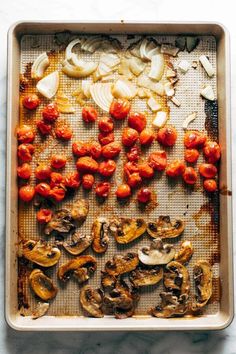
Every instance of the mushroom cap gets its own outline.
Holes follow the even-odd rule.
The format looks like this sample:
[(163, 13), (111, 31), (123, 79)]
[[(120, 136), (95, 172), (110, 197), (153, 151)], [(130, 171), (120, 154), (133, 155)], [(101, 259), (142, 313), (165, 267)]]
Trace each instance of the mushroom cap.
[(157, 265), (166, 264), (170, 262), (174, 257), (175, 253), (175, 250), (171, 244), (163, 244), (162, 240), (160, 238), (152, 241), (150, 247), (144, 247), (138, 250), (138, 255), (139, 259), (143, 264), (150, 265)]
[(59, 267), (58, 272), (58, 278), (62, 281), (66, 282), (65, 281), (69, 280), (72, 275), (74, 275), (77, 279), (80, 284), (90, 278), (89, 277), (90, 273), (93, 273), (96, 269), (96, 262), (95, 258), (89, 255), (83, 255), (78, 257), (77, 257), (64, 264)]
[(93, 241), (92, 246), (93, 250), (97, 253), (104, 253), (107, 249), (109, 241), (108, 233), (109, 227), (109, 220), (103, 217), (98, 217), (94, 222), (92, 226), (92, 235)]
[(103, 303), (103, 292), (99, 289), (93, 289), (89, 286), (85, 286), (81, 289), (80, 294), (80, 303), (83, 309), (89, 316), (93, 317), (100, 318), (104, 316), (101, 308)]
[(186, 240), (187, 241), (182, 242), (180, 250), (175, 254), (174, 260), (180, 262), (178, 263), (184, 264), (188, 262), (191, 258), (194, 252), (193, 247), (191, 242)]
[(139, 287), (157, 284), (163, 277), (163, 268), (159, 267), (160, 266), (152, 267), (146, 267), (140, 266), (134, 270), (130, 273), (129, 278), (131, 282), (135, 287)]
[(192, 304), (192, 308), (194, 312), (201, 308), (205, 306), (211, 297), (212, 295), (212, 269), (210, 263), (205, 260), (200, 260), (195, 263), (193, 271), (194, 275), (195, 286), (196, 284), (197, 292), (196, 301)]
[(25, 258), (32, 262), (44, 267), (50, 267), (56, 264), (60, 258), (61, 254), (60, 250), (56, 247), (49, 245), (47, 242), (39, 240), (40, 241), (31, 240), (29, 240), (25, 242), (24, 241), (23, 246), (22, 253)]
[(85, 235), (78, 232), (75, 232), (72, 237), (72, 241), (71, 243), (65, 242), (62, 243), (63, 246), (66, 251), (72, 255), (77, 256), (80, 254), (90, 246), (93, 240), (92, 235)]
[(107, 261), (105, 265), (105, 271), (109, 274), (115, 276), (116, 276), (129, 272), (133, 270), (138, 266), (139, 261), (138, 257), (136, 253), (131, 253), (131, 252), (124, 255), (118, 255), (113, 257), (113, 261)]
[(58, 290), (54, 285), (51, 279), (44, 274), (41, 269), (34, 269), (31, 273), (29, 277), (29, 280), (30, 286), (34, 293), (40, 298), (45, 301), (52, 299), (56, 296)]
[(141, 218), (134, 219), (128, 218), (113, 218), (111, 221), (110, 225), (110, 229), (115, 238), (116, 242), (120, 244), (126, 244), (131, 242), (139, 237), (144, 234), (147, 228), (146, 222)]
[(155, 222), (149, 222), (147, 226), (147, 232), (151, 237), (156, 238), (160, 238), (164, 239), (167, 238), (175, 238), (181, 235), (184, 230), (185, 226), (184, 222), (180, 219), (174, 219), (172, 222), (170, 216), (159, 216), (159, 219)]

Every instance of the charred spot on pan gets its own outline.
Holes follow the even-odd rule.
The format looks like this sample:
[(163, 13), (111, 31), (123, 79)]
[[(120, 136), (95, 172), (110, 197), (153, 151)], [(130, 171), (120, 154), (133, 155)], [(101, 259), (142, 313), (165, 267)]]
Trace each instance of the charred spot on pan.
[(24, 92), (28, 87), (29, 86), (29, 82), (27, 78), (22, 74), (20, 76), (19, 88), (20, 92)]
[(218, 139), (218, 101), (216, 100), (212, 101), (206, 100), (205, 103), (205, 112), (206, 116), (205, 123), (205, 128), (208, 134), (211, 139), (216, 140)]
[(67, 30), (66, 31), (58, 32), (55, 33), (54, 38), (54, 43), (58, 45), (59, 46), (63, 45), (67, 45), (70, 39), (71, 35), (71, 31)]

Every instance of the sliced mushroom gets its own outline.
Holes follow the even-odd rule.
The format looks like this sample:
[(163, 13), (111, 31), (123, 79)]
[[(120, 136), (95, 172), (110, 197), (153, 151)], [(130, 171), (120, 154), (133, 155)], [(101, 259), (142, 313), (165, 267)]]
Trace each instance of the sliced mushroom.
[(66, 251), (72, 255), (77, 256), (80, 254), (90, 246), (93, 240), (91, 235), (85, 235), (78, 232), (75, 232), (72, 237), (72, 242), (70, 243), (63, 242), (62, 244)]
[(113, 261), (107, 261), (105, 265), (105, 271), (109, 274), (115, 276), (129, 272), (135, 269), (138, 265), (139, 261), (138, 257), (136, 253), (128, 253), (125, 255), (118, 255), (113, 257)]
[(157, 306), (156, 308), (152, 309), (151, 310), (151, 314), (156, 317), (161, 318), (168, 318), (176, 316), (182, 316), (187, 312), (188, 308), (188, 301), (187, 303), (188, 297), (184, 294), (179, 297), (179, 298), (171, 293), (172, 292), (163, 292), (160, 294), (162, 301), (161, 306)]
[(72, 204), (71, 214), (72, 218), (78, 222), (84, 222), (87, 217), (89, 210), (89, 205), (88, 201), (84, 199), (81, 199)]
[(45, 301), (52, 299), (56, 296), (58, 290), (54, 285), (51, 279), (44, 274), (40, 269), (34, 269), (31, 273), (29, 277), (29, 281), (31, 288), (36, 295), (40, 298)]
[(44, 230), (44, 231), (46, 235), (50, 235), (53, 231), (55, 231), (59, 233), (68, 233), (74, 228), (75, 228), (71, 214), (71, 212), (67, 209), (56, 210), (52, 218), (47, 224)]
[(108, 234), (109, 226), (109, 222), (106, 218), (102, 217), (98, 217), (94, 222), (92, 226), (92, 236), (93, 240), (92, 247), (95, 252), (99, 253), (103, 253), (107, 250), (109, 239)]
[(194, 274), (194, 279), (197, 290), (196, 301), (192, 304), (192, 308), (194, 312), (201, 308), (205, 306), (211, 297), (212, 295), (212, 270), (210, 265), (207, 261), (203, 260), (199, 260), (194, 266), (193, 272)]
[(185, 226), (184, 222), (180, 219), (176, 219), (172, 221), (171, 220), (169, 216), (159, 216), (159, 218), (157, 222), (149, 222), (147, 226), (147, 231), (150, 236), (154, 238), (164, 238), (162, 239), (169, 238), (175, 238), (181, 235), (184, 230)]
[(182, 242), (180, 250), (175, 254), (174, 260), (182, 264), (188, 263), (191, 258), (193, 254), (194, 250), (193, 249), (192, 243), (189, 241), (186, 241)]
[(116, 241), (121, 244), (127, 244), (141, 236), (146, 230), (147, 226), (144, 220), (140, 218), (136, 219), (124, 218), (116, 218), (111, 221), (110, 228), (111, 231), (114, 236)]
[(112, 275), (107, 273), (107, 272), (102, 271), (101, 274), (102, 272), (101, 279), (101, 284), (104, 289), (108, 291), (110, 291), (115, 288), (116, 283), (117, 279), (116, 277)]
[(166, 264), (170, 262), (174, 257), (175, 253), (175, 250), (171, 244), (163, 244), (162, 239), (158, 238), (151, 243), (150, 247), (144, 247), (138, 250), (138, 257), (140, 261), (144, 264), (149, 265), (157, 265)]
[(164, 285), (167, 290), (170, 291), (176, 295), (179, 296), (184, 294), (188, 296), (188, 295), (190, 291), (190, 280), (189, 273), (186, 267), (180, 263), (175, 261), (171, 261), (173, 262), (168, 263), (165, 269), (164, 274)]
[(134, 270), (130, 273), (129, 278), (131, 282), (135, 287), (139, 287), (157, 284), (163, 277), (163, 270), (162, 268), (158, 266), (152, 267), (151, 268), (147, 266), (140, 266)]
[(81, 289), (80, 294), (80, 303), (83, 309), (88, 316), (99, 318), (103, 317), (104, 315), (101, 308), (103, 303), (103, 292), (99, 289), (93, 289), (89, 286), (86, 286)]
[(61, 281), (65, 282), (69, 280), (72, 275), (76, 278), (79, 284), (80, 284), (84, 282), (89, 279), (90, 275), (96, 270), (96, 262), (95, 258), (89, 255), (83, 255), (73, 259), (59, 267), (58, 272), (58, 277)]
[(39, 240), (40, 241), (29, 240), (23, 243), (22, 252), (23, 256), (30, 261), (44, 267), (50, 267), (56, 264), (60, 258), (61, 254), (60, 250), (56, 247), (50, 245), (46, 242)]
[(37, 306), (32, 312), (32, 319), (36, 319), (43, 316), (47, 313), (48, 310), (50, 305), (48, 304), (50, 303), (44, 302), (38, 302)]

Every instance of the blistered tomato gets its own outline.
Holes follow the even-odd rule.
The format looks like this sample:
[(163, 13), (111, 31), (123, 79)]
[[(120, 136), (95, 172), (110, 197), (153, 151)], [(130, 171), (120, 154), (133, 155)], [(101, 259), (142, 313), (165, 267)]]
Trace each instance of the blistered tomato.
[(158, 142), (164, 146), (168, 146), (169, 147), (174, 145), (177, 139), (177, 132), (175, 128), (170, 126), (166, 127), (164, 127), (159, 130), (157, 134), (157, 138)]
[(56, 172), (52, 172), (50, 178), (50, 187), (53, 188), (57, 186), (57, 187), (60, 186), (64, 186), (64, 178), (60, 173)]
[(185, 166), (184, 162), (180, 160), (174, 160), (168, 164), (166, 169), (166, 173), (169, 177), (173, 177), (174, 178), (180, 176), (184, 173), (186, 167)]
[(72, 144), (72, 150), (73, 154), (79, 157), (85, 156), (89, 154), (89, 144), (85, 142), (81, 141), (77, 141)]
[(65, 197), (65, 190), (63, 188), (59, 187), (53, 187), (55, 188), (51, 189), (49, 196), (53, 199), (58, 202), (62, 201)]
[(69, 173), (65, 176), (65, 178), (64, 183), (66, 187), (75, 189), (79, 187), (81, 182), (80, 179), (79, 173), (77, 172), (71, 172)]
[(68, 141), (69, 140), (72, 138), (72, 130), (67, 126), (59, 126), (61, 127), (57, 127), (55, 130), (56, 137), (59, 139)]
[(95, 192), (97, 196), (102, 197), (104, 198), (108, 196), (110, 191), (110, 183), (108, 182), (100, 182), (102, 183), (98, 183), (95, 189)]
[(40, 102), (40, 101), (37, 95), (35, 94), (30, 94), (26, 96), (25, 96), (22, 101), (24, 107), (28, 109), (29, 110), (33, 110), (37, 108), (39, 106)]
[(126, 155), (128, 160), (132, 162), (132, 161), (135, 162), (139, 160), (140, 156), (140, 152), (138, 148), (138, 147), (135, 146), (131, 148), (129, 152), (128, 151)]
[(112, 142), (114, 142), (114, 133), (112, 132), (108, 133), (100, 133), (99, 132), (98, 139), (101, 145), (106, 145)]
[(40, 224), (44, 224), (49, 222), (52, 218), (52, 211), (49, 209), (40, 209), (37, 213), (37, 220)]
[(99, 165), (98, 164), (94, 159), (88, 156), (84, 156), (86, 157), (81, 157), (77, 160), (76, 164), (77, 170), (81, 172), (96, 173), (98, 170)]
[(35, 191), (34, 187), (30, 186), (31, 185), (26, 185), (21, 187), (20, 186), (19, 193), (19, 197), (22, 201), (26, 202), (30, 202), (34, 197), (35, 193)]
[(27, 163), (23, 163), (22, 165), (17, 168), (17, 173), (18, 177), (25, 179), (29, 179), (31, 175), (31, 168), (29, 164)]
[(128, 119), (128, 123), (129, 127), (130, 127), (138, 131), (139, 133), (144, 130), (145, 126), (146, 128), (147, 120), (145, 114), (141, 113), (133, 113), (131, 112)]
[(142, 163), (138, 165), (138, 169), (139, 173), (142, 178), (152, 178), (154, 175), (154, 170), (149, 164), (144, 162), (145, 163)]
[(209, 163), (214, 163), (218, 161), (220, 159), (221, 155), (221, 149), (218, 143), (217, 143), (213, 141), (207, 141), (203, 149), (203, 152), (205, 157)]
[(59, 112), (58, 107), (55, 103), (51, 103), (44, 107), (42, 114), (44, 121), (48, 123), (53, 123), (59, 116)]
[(131, 107), (131, 105), (129, 101), (125, 99), (114, 99), (110, 107), (110, 113), (113, 118), (117, 120), (122, 120), (126, 118), (130, 111)]
[(42, 135), (46, 135), (45, 136), (50, 134), (52, 129), (52, 125), (48, 123), (46, 123), (42, 120), (38, 120), (36, 124), (38, 129)]
[(130, 162), (125, 163), (124, 167), (124, 171), (128, 177), (129, 174), (135, 173), (133, 172), (137, 172), (139, 171), (137, 163), (132, 161), (128, 161)]
[(144, 187), (139, 190), (137, 194), (137, 198), (140, 203), (146, 203), (150, 202), (151, 198), (152, 195), (150, 190), (146, 187)]
[(18, 156), (22, 161), (27, 162), (31, 161), (32, 159), (32, 154), (33, 154), (35, 149), (33, 145), (31, 144), (20, 144), (18, 147)]
[(52, 171), (50, 166), (43, 164), (41, 164), (37, 166), (35, 170), (35, 177), (40, 180), (45, 180), (49, 178), (50, 178)]
[(204, 189), (208, 192), (215, 192), (217, 189), (217, 184), (215, 180), (213, 179), (206, 179), (203, 183), (203, 185)]
[(127, 184), (121, 184), (121, 185), (117, 187), (116, 194), (117, 198), (121, 198), (120, 199), (129, 197), (131, 194), (131, 189), (129, 185)]
[(128, 175), (127, 178), (127, 183), (131, 188), (135, 188), (139, 186), (142, 182), (142, 179), (139, 173), (138, 172), (134, 172), (134, 173)]
[(140, 134), (139, 138), (140, 142), (141, 145), (148, 146), (152, 144), (152, 143), (155, 138), (155, 136), (154, 132), (150, 129), (144, 129)]
[(148, 159), (148, 161), (150, 165), (154, 170), (161, 171), (165, 170), (167, 163), (167, 156), (165, 151), (157, 151), (152, 153), (151, 153)]
[(212, 178), (216, 176), (217, 172), (217, 168), (212, 164), (207, 163), (204, 163), (200, 164), (199, 168), (199, 172), (203, 177), (208, 178)]
[(135, 129), (127, 127), (128, 128), (124, 128), (122, 134), (122, 143), (127, 147), (129, 147), (135, 144), (139, 137), (139, 135), (137, 131)]
[(83, 106), (82, 112), (82, 116), (83, 120), (87, 123), (91, 122), (95, 122), (98, 116), (98, 114), (95, 108), (94, 108), (90, 106), (85, 106), (84, 108)]
[(104, 161), (99, 164), (99, 168), (98, 171), (101, 175), (105, 177), (109, 177), (113, 175), (116, 169), (116, 164), (114, 160), (106, 160), (108, 161)]
[(186, 184), (190, 184), (191, 185), (195, 184), (197, 180), (197, 174), (195, 170), (191, 167), (186, 167), (184, 172), (182, 176), (183, 176), (183, 179)]
[(89, 174), (84, 174), (82, 178), (82, 185), (84, 189), (88, 190), (92, 189), (93, 185), (94, 185), (95, 179), (93, 175)]
[(43, 182), (38, 184), (35, 187), (35, 192), (40, 195), (44, 197), (48, 197), (51, 189), (49, 185), (49, 184)]
[(97, 142), (95, 141), (93, 141), (89, 143), (89, 154), (92, 158), (96, 159), (95, 160), (100, 158), (102, 149), (101, 145)]
[(30, 126), (24, 125), (17, 129), (17, 138), (20, 143), (30, 143), (34, 140), (35, 136), (35, 134), (33, 130)]
[(107, 117), (101, 117), (98, 122), (98, 127), (100, 131), (101, 132), (105, 133), (109, 133), (113, 131), (114, 129), (114, 124), (111, 118)]
[(121, 148), (120, 144), (116, 142), (112, 142), (102, 147), (102, 156), (105, 158), (113, 158), (119, 155), (121, 150)]
[(56, 169), (60, 169), (64, 167), (66, 164), (67, 160), (65, 156), (61, 155), (53, 155), (51, 158), (51, 166)]
[(185, 160), (186, 162), (193, 163), (197, 162), (197, 161), (199, 157), (199, 151), (196, 149), (186, 149), (185, 152), (185, 156), (184, 154)]
[(189, 131), (185, 133), (184, 140), (184, 144), (186, 148), (202, 148), (206, 141), (206, 137), (204, 133), (197, 131)]

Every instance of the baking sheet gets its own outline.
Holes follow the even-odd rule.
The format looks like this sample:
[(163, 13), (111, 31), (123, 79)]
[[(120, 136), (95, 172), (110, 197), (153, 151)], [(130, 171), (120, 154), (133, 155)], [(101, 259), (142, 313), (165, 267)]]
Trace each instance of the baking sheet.
[[(74, 198), (84, 197), (89, 199), (90, 211), (87, 220), (81, 228), (81, 232), (88, 233), (95, 217), (101, 215), (109, 217), (116, 215), (131, 217), (143, 217), (147, 220), (154, 220), (160, 215), (169, 215), (173, 217), (179, 217), (186, 221), (186, 228), (183, 235), (175, 242), (177, 250), (183, 240), (190, 240), (195, 250), (194, 254), (188, 266), (191, 279), (193, 264), (199, 259), (207, 259), (213, 266), (213, 296), (209, 304), (204, 310), (204, 314), (216, 314), (219, 310), (220, 291), (219, 274), (219, 208), (218, 195), (212, 200), (202, 192), (202, 182), (199, 177), (198, 182), (194, 188), (184, 186), (181, 181), (168, 182), (165, 174), (158, 174), (149, 184), (152, 189), (157, 195), (158, 206), (144, 215), (135, 202), (135, 194), (128, 204), (120, 206), (114, 195), (116, 184), (120, 184), (123, 178), (122, 173), (122, 167), (125, 160), (124, 151), (121, 152), (115, 176), (111, 179), (112, 185), (110, 196), (104, 204), (99, 204), (93, 192), (87, 193), (80, 188)], [(199, 66), (196, 70), (191, 67), (187, 74), (178, 73), (180, 80), (176, 87), (176, 97), (181, 101), (181, 107), (176, 107), (170, 101), (170, 124), (174, 124), (178, 131), (178, 142), (173, 148), (167, 150), (169, 160), (183, 157), (184, 152), (182, 122), (188, 115), (194, 111), (198, 113), (197, 119), (191, 124), (191, 128), (201, 130), (205, 128), (205, 101), (198, 95), (204, 84), (210, 83), (217, 95), (216, 76), (210, 80), (203, 69)], [(36, 149), (32, 162), (33, 170), (37, 162), (48, 162), (52, 154), (59, 151), (71, 158), (63, 173), (75, 170), (75, 160), (71, 157), (71, 143), (76, 140), (87, 140), (92, 139), (98, 135), (97, 124), (88, 127), (83, 124), (81, 117), (81, 107), (70, 94), (79, 87), (79, 80), (73, 79), (61, 74), (60, 79), (60, 89), (69, 96), (76, 109), (76, 113), (72, 115), (61, 114), (58, 121), (66, 120), (73, 129), (74, 135), (72, 141), (68, 143), (62, 143), (51, 138), (45, 141), (37, 135), (35, 143)], [(59, 68), (64, 57), (64, 51), (60, 52), (58, 46), (53, 42), (54, 35), (23, 35), (21, 42), (21, 73), (29, 72), (29, 64), (43, 51), (56, 50), (50, 55), (52, 63), (48, 69), (48, 73)], [(59, 288), (57, 296), (52, 302), (47, 315), (83, 315), (79, 303), (79, 292), (80, 286), (72, 279), (62, 288), (57, 279), (56, 273), (59, 266), (72, 257), (62, 250), (62, 256), (57, 266), (47, 271)], [(98, 267), (93, 277), (89, 280), (89, 284), (94, 287), (100, 287), (100, 271), (104, 269), (105, 262), (114, 255), (136, 250), (145, 245), (149, 245), (152, 239), (146, 235), (126, 246), (117, 245), (111, 236), (107, 253), (98, 256), (90, 248), (85, 252), (94, 255), (98, 262)], [(42, 238), (52, 242), (54, 238), (44, 236), (42, 231), (37, 224), (34, 205), (26, 206), (20, 203), (19, 208), (19, 238), (36, 239)], [(216, 69), (216, 44), (214, 36), (200, 36), (200, 42), (198, 46), (192, 53), (180, 52), (177, 58), (171, 59), (175, 67), (182, 58), (190, 61), (197, 60), (201, 54), (207, 55)], [(163, 290), (162, 284), (151, 287), (148, 287), (141, 291), (141, 295), (135, 315), (145, 315), (149, 309), (159, 303), (159, 293)], [(147, 113), (149, 126), (153, 116), (146, 106), (146, 100), (135, 99), (132, 103), (132, 110), (143, 111)], [(36, 300), (29, 289), (26, 278), (24, 278), (23, 289), (30, 307), (35, 308)], [(21, 115), (21, 123), (31, 124), (41, 116), (39, 109), (36, 114)], [(152, 36), (160, 43), (174, 43), (176, 36)], [(128, 41), (127, 36), (116, 36), (125, 47), (139, 38), (138, 35)], [(128, 123), (124, 122), (118, 124), (115, 130), (116, 139), (119, 140), (122, 129)], [(159, 145), (156, 141), (146, 152), (147, 157), (151, 151), (159, 150)], [(83, 59), (96, 59), (96, 55), (82, 55)], [(70, 205), (69, 200), (62, 203), (59, 207)], [(201, 156), (197, 165), (203, 160)], [(31, 47), (38, 43), (36, 48)], [(192, 282), (192, 294), (194, 289)]]

